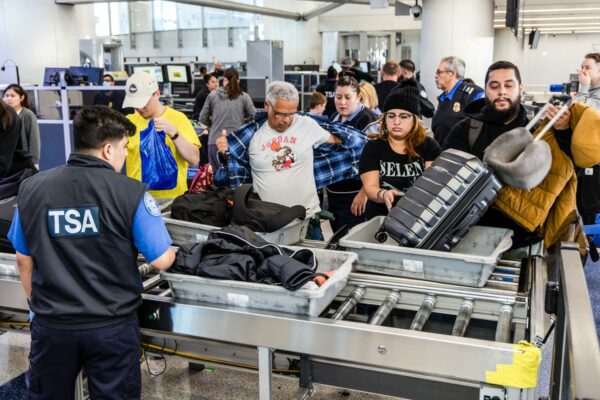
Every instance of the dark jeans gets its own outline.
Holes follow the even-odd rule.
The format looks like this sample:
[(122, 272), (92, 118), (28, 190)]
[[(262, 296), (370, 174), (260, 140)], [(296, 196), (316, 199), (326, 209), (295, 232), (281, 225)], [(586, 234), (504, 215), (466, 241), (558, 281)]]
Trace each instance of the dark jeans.
[(86, 374), (91, 399), (139, 399), (141, 395), (140, 348), (139, 324), (136, 317), (100, 328), (81, 330), (66, 330), (44, 327), (34, 317), (31, 328), (30, 368), (28, 378), (28, 393), (30, 399), (67, 400), (74, 399), (75, 379), (82, 368)]
[(353, 201), (357, 193), (342, 194), (338, 194), (327, 191), (328, 205), (328, 209), (334, 216), (336, 220), (329, 220), (334, 234), (335, 233), (346, 224), (349, 229), (367, 220), (364, 215), (357, 217), (352, 214), (351, 207)]

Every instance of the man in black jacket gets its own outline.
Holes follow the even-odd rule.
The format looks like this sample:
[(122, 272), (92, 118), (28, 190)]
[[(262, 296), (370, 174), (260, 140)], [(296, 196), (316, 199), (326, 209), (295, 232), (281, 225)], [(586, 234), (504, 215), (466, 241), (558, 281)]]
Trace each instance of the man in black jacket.
[(382, 81), (374, 85), (378, 98), (378, 103), (382, 109), (387, 97), (392, 90), (398, 86), (398, 80), (400, 73), (400, 67), (396, 61), (387, 61), (383, 66), (381, 72), (382, 77)]
[[(514, 128), (527, 126), (528, 121), (527, 114), (521, 103), (522, 87), (520, 73), (518, 67), (508, 61), (498, 61), (490, 66), (486, 74), (485, 85), (485, 98), (473, 103), (465, 110), (467, 117), (461, 120), (450, 132), (444, 144), (443, 149), (453, 148), (470, 153), (482, 159), (486, 148), (500, 135)], [(511, 229), (516, 233), (513, 239), (513, 247), (520, 247), (541, 240), (537, 236), (526, 231), (497, 209), (490, 208), (480, 221), (480, 225), (504, 227)], [(555, 136), (562, 150), (566, 149), (571, 136), (569, 125), (570, 113), (566, 112), (554, 125)], [(547, 115), (551, 118), (557, 112), (557, 108), (551, 107)]]
[(322, 114), (330, 118), (336, 111), (335, 102), (334, 103), (335, 93), (335, 88), (338, 76), (337, 70), (332, 66), (330, 66), (327, 71), (327, 80), (316, 88), (316, 92), (322, 93), (327, 99), (325, 110)]
[(414, 80), (419, 88), (420, 92), (420, 103), (421, 117), (432, 118), (435, 112), (435, 107), (428, 98), (427, 93), (423, 85), (419, 81), (415, 75), (416, 67), (413, 61), (408, 59), (400, 61), (399, 66), (400, 68), (398, 82), (400, 82), (403, 80), (410, 79)]

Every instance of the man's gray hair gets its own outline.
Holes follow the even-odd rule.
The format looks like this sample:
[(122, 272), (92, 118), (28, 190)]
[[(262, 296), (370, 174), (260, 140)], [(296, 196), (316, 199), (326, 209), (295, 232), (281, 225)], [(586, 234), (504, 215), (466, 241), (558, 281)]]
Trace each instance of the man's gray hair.
[(279, 81), (274, 81), (268, 86), (267, 90), (266, 99), (271, 105), (275, 105), (277, 100), (290, 101), (299, 101), (299, 94), (296, 88), (291, 84), (287, 82)]
[(461, 59), (454, 56), (449, 56), (451, 57), (446, 57), (441, 60), (442, 63), (446, 62), (446, 70), (456, 72), (457, 78), (459, 79), (463, 79), (465, 75), (465, 67), (466, 69), (465, 62)]

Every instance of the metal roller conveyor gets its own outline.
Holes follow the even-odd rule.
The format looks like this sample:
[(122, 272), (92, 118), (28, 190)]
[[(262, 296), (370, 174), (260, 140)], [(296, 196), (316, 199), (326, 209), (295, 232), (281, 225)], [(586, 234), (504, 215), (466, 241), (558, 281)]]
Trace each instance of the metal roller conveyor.
[(13, 254), (8, 254), (0, 253), (0, 275), (12, 276), (17, 277), (19, 276), (18, 269), (16, 263), (16, 256)]
[(436, 302), (435, 296), (428, 295), (425, 298), (413, 320), (409, 329), (414, 330), (421, 331), (429, 318), (434, 307)]
[[(261, 399), (272, 399), (270, 371), (294, 367), (290, 360), (300, 354), (299, 369), (301, 390), (317, 383), (418, 400), (437, 398), (463, 400), (495, 397), (510, 400), (530, 400), (534, 398), (534, 389), (519, 390), (502, 386), (482, 384), (487, 378), (487, 372), (499, 365), (512, 363), (516, 351), (510, 342), (532, 339), (548, 331), (544, 324), (543, 297), (547, 276), (545, 259), (535, 256), (528, 265), (510, 261), (501, 261), (483, 286), (471, 287), (404, 277), (352, 272), (345, 286), (327, 307), (333, 311), (331, 318), (317, 317), (197, 301), (177, 299), (160, 273), (139, 258), (139, 271), (144, 281), (143, 301), (139, 311), (141, 331), (148, 342), (162, 348), (178, 349), (184, 354), (210, 358), (220, 365), (219, 359), (258, 366)], [(26, 319), (28, 309), (20, 279), (0, 273), (0, 310), (11, 320)], [(14, 267), (6, 269), (18, 273), (14, 256), (0, 255), (0, 269), (5, 264)], [(573, 250), (573, 259), (578, 260), (577, 250)], [(463, 366), (457, 370), (456, 361)], [(218, 321), (218, 325), (205, 322)]]
[(368, 324), (375, 325), (381, 325), (389, 315), (396, 305), (400, 299), (400, 293), (396, 291), (391, 291), (383, 302), (374, 314)]
[(474, 307), (474, 304), (472, 300), (465, 299), (461, 305), (452, 330), (452, 335), (455, 336), (464, 336), (464, 335), (469, 324)]
[(150, 264), (146, 263), (139, 265), (138, 269), (140, 273), (141, 276), (144, 277), (154, 271), (154, 269)]
[(512, 323), (513, 307), (505, 304), (500, 307), (498, 322), (495, 335), (495, 341), (500, 342), (510, 342), (511, 324)]
[(350, 312), (361, 300), (364, 296), (366, 292), (363, 287), (356, 287), (350, 294), (343, 303), (336, 311), (331, 318), (335, 320), (341, 320), (345, 319)]

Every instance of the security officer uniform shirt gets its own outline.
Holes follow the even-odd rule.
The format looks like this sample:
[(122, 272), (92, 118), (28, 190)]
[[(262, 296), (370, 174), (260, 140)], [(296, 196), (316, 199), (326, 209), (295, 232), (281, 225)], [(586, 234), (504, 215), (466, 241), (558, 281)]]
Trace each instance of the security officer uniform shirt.
[(459, 80), (455, 85), (450, 92), (442, 94), (438, 98), (438, 107), (432, 119), (432, 129), (434, 133), (434, 137), (440, 146), (443, 146), (447, 136), (454, 126), (457, 123), (465, 117), (464, 110), (467, 105), (476, 100), (484, 96), (483, 89), (475, 85), (469, 84)]
[(323, 115), (330, 117), (336, 113), (335, 101), (335, 89), (337, 81), (335, 80), (326, 80), (324, 83), (317, 86), (316, 91), (323, 94), (327, 99), (326, 106)]
[(38, 174), (22, 183), (18, 198), (18, 205), (8, 237), (18, 252), (34, 258), (30, 307), (39, 323), (51, 328), (64, 329), (100, 328), (132, 317), (141, 302), (142, 281), (137, 266), (138, 249), (150, 262), (162, 255), (172, 243), (160, 215), (160, 210), (151, 195), (145, 192), (145, 185), (116, 172), (107, 162), (89, 155), (71, 154), (67, 164)]

